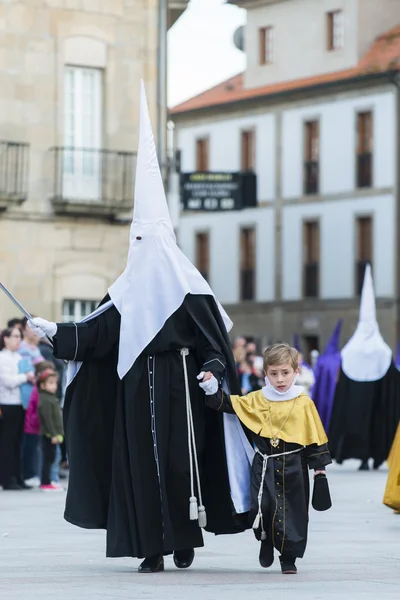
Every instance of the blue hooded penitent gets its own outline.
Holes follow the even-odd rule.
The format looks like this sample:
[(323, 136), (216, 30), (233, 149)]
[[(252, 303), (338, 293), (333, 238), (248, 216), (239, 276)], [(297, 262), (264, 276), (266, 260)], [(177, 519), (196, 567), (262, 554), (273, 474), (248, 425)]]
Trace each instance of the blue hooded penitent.
[(341, 362), (341, 357), (339, 347), (339, 339), (343, 321), (341, 318), (337, 323), (330, 339), (324, 351), (319, 357), (316, 365), (315, 374), (315, 384), (313, 388), (312, 395), (313, 400), (317, 408), (326, 431), (328, 431), (331, 417), (335, 392), (336, 384)]

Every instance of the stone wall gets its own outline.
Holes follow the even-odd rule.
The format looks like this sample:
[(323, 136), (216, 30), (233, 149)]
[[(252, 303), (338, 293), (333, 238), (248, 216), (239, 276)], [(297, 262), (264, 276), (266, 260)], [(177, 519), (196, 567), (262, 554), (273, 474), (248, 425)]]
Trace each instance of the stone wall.
[[(136, 152), (138, 139), (140, 78), (144, 78), (155, 134), (157, 130), (157, 78), (158, 0), (0, 0), (0, 140), (30, 143), (29, 158), (30, 162), (27, 200), (21, 205), (13, 204), (0, 214), (0, 278), (31, 312), (53, 319), (61, 318), (62, 299), (101, 299), (108, 287), (124, 269), (127, 255), (129, 214), (122, 221), (112, 223), (92, 217), (89, 203), (87, 213), (78, 219), (65, 215), (55, 216), (50, 199), (54, 191), (54, 170), (50, 148), (64, 145), (64, 74), (66, 65), (99, 68), (103, 69), (103, 118), (102, 149)], [(0, 296), (0, 328), (6, 319), (16, 315), (16, 311), (7, 298)]]

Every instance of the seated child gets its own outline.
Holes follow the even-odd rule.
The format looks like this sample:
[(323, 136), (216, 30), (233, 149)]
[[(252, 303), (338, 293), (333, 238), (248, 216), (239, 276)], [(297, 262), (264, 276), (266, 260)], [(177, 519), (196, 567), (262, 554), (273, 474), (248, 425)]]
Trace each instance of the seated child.
[[(330, 502), (324, 467), (332, 462), (327, 444), (328, 440), (314, 403), (295, 382), (298, 371), (298, 351), (284, 343), (271, 346), (264, 353), (265, 388), (242, 396), (229, 396), (219, 388), (217, 381), (211, 373), (199, 373), (200, 385), (206, 393), (206, 403), (209, 407), (222, 412), (235, 413), (247, 430), (254, 444), (255, 452), (251, 475), (251, 505), (250, 516), (256, 538), (261, 541), (259, 560), (262, 567), (267, 568), (274, 563), (274, 548), (280, 552), (281, 569), (283, 574), (293, 574), (297, 572), (296, 559), (303, 557), (306, 547), (308, 527), (309, 479), (307, 467), (315, 470), (316, 479), (325, 479), (324, 490)], [(331, 505), (325, 501), (326, 507), (317, 509), (324, 510)]]

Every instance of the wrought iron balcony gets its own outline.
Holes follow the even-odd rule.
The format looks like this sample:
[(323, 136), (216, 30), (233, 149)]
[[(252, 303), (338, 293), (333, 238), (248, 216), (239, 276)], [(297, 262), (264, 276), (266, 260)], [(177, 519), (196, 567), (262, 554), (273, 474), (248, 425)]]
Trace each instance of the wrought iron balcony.
[(357, 188), (365, 188), (372, 187), (372, 182), (373, 158), (371, 153), (357, 154)]
[(356, 295), (361, 296), (362, 289), (364, 280), (366, 265), (370, 264), (372, 270), (372, 265), (371, 261), (359, 260), (357, 260), (355, 266), (355, 277), (356, 291)]
[(319, 296), (319, 263), (310, 263), (304, 265), (304, 297), (309, 298), (315, 298)]
[(21, 143), (8, 141), (0, 141), (0, 210), (4, 210), (12, 204), (21, 204), (26, 200), (27, 194), (29, 163), (29, 145), (25, 143)]
[(313, 195), (318, 194), (319, 190), (319, 163), (315, 161), (304, 162), (304, 195)]
[(53, 159), (54, 185), (52, 196), (52, 201), (55, 212), (92, 216), (97, 215), (113, 218), (119, 213), (133, 208), (134, 188), (134, 177), (136, 166), (136, 153), (98, 149), (66, 147), (55, 147), (50, 150)]
[(248, 268), (246, 269), (242, 269), (240, 274), (241, 276), (240, 281), (240, 285), (241, 301), (247, 301), (254, 300), (255, 296), (255, 270), (252, 268)]

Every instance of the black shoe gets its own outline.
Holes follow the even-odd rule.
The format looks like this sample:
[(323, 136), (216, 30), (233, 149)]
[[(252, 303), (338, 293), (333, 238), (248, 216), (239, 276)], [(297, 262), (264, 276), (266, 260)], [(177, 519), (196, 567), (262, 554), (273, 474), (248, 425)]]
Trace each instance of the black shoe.
[(260, 564), (263, 568), (267, 568), (271, 567), (274, 561), (274, 549), (272, 545), (269, 541), (262, 541), (261, 544), (259, 556), (259, 560)]
[(297, 569), (295, 564), (296, 558), (289, 556), (282, 555), (280, 558), (281, 568), (282, 574), (295, 574), (297, 573)]
[(21, 486), (14, 482), (12, 482), (8, 484), (3, 486), (3, 490), (8, 491), (19, 491), (23, 489)]
[(195, 555), (194, 549), (185, 550), (175, 551), (173, 556), (174, 562), (177, 568), (183, 569), (187, 569), (192, 565)]
[(153, 573), (160, 572), (164, 571), (164, 560), (162, 555), (156, 555), (149, 557), (145, 558), (139, 567), (138, 570), (139, 573)]
[(359, 466), (359, 471), (369, 471), (369, 461), (367, 460), (363, 461), (362, 460), (360, 467)]
[(28, 486), (25, 482), (22, 481), (18, 483), (19, 488), (23, 490), (30, 490), (34, 488), (32, 486)]

